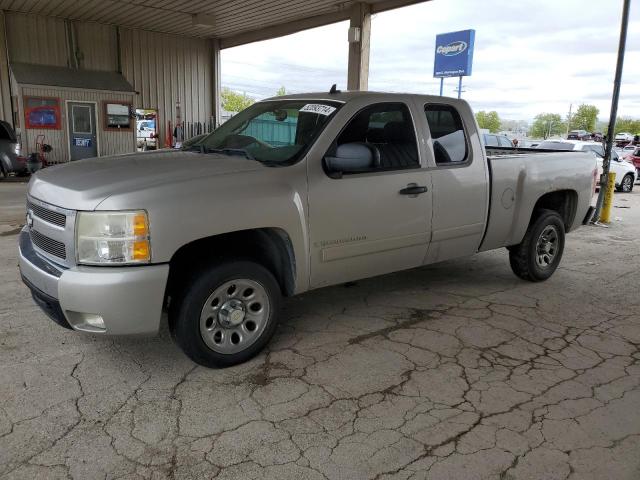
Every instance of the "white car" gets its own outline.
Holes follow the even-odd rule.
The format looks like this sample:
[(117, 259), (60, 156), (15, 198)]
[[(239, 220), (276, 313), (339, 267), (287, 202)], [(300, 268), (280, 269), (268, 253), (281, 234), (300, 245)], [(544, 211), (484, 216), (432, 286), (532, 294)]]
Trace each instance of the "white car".
[(633, 141), (634, 137), (634, 135), (628, 132), (619, 132), (613, 139), (617, 142), (630, 141), (628, 142)]
[(156, 134), (155, 121), (149, 120), (144, 120), (137, 123), (137, 145), (139, 149), (144, 150), (155, 150), (157, 147), (157, 138)]
[[(570, 140), (547, 140), (540, 143), (536, 148), (555, 150), (565, 150), (588, 151), (593, 152), (597, 159), (598, 163), (598, 177), (602, 174), (603, 168), (602, 166), (604, 154), (604, 148), (602, 143), (594, 142)], [(632, 191), (636, 178), (637, 173), (634, 164), (621, 158), (615, 150), (612, 150), (612, 154), (610, 167), (610, 171), (616, 173), (616, 191), (628, 193)]]

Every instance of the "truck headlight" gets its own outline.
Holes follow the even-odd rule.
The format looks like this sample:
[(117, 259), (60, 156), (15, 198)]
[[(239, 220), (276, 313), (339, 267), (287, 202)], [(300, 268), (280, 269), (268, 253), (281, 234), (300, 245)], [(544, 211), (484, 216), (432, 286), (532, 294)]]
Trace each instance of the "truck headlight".
[(77, 260), (79, 264), (91, 265), (112, 264), (137, 264), (150, 262), (151, 252), (148, 217), (145, 211), (102, 212), (78, 212), (76, 234), (76, 244)]

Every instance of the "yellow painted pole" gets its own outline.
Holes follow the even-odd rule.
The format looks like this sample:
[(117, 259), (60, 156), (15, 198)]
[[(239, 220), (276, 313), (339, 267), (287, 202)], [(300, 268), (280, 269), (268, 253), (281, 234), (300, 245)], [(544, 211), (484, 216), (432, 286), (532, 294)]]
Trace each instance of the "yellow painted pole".
[(600, 217), (600, 222), (605, 223), (610, 223), (611, 219), (611, 210), (613, 201), (615, 186), (615, 180), (616, 174), (613, 172), (609, 172), (607, 179), (606, 188), (604, 195), (602, 210)]

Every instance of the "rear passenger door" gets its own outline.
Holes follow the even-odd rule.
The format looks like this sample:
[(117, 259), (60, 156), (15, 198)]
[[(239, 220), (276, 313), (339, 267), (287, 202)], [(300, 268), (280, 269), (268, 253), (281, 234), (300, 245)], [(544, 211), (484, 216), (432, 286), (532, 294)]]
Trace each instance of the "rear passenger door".
[(482, 240), (487, 219), (489, 192), (489, 176), (481, 142), (473, 121), (473, 115), (469, 107), (460, 101), (452, 105), (446, 104), (430, 104), (422, 105), (427, 139), (426, 145), (432, 167), (433, 199), (432, 235), (426, 263), (431, 263), (472, 254), (476, 252)]
[[(383, 102), (361, 107), (346, 105), (339, 114), (348, 117), (339, 124), (345, 127), (327, 135), (326, 145), (319, 146), (315, 156), (308, 159), (309, 192), (310, 280), (313, 288), (420, 266), (426, 253), (430, 232), (431, 208), (431, 181), (429, 171), (421, 164), (413, 117), (407, 104), (399, 102)], [(332, 178), (323, 165), (323, 157), (334, 156), (341, 145), (364, 145), (380, 154), (377, 165), (360, 172), (343, 174), (340, 178)]]

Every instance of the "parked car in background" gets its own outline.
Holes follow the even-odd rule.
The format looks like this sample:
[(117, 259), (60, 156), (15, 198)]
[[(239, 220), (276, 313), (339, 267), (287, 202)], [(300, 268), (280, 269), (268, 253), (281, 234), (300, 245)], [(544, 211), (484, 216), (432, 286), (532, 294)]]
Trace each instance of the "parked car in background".
[(629, 142), (633, 141), (634, 137), (634, 135), (628, 132), (620, 132), (614, 137), (614, 141), (619, 142)]
[(636, 147), (635, 150), (630, 153), (627, 154), (624, 158), (625, 160), (630, 162), (635, 166), (636, 170), (636, 179), (637, 181), (640, 176), (640, 147)]
[(567, 139), (572, 140), (582, 140), (584, 141), (591, 140), (591, 133), (590, 133), (585, 130), (573, 130), (568, 133)]
[[(536, 148), (543, 149), (571, 151), (569, 150), (593, 152), (597, 159), (598, 165), (598, 178), (602, 174), (603, 168), (604, 148), (602, 143), (568, 140), (548, 140), (540, 143)], [(622, 159), (616, 151), (612, 149), (612, 154), (610, 166), (610, 171), (616, 173), (616, 191), (628, 193), (632, 191), (638, 174), (635, 167), (632, 163)]]
[(10, 173), (21, 174), (27, 173), (26, 159), (19, 157), (20, 151), (20, 146), (13, 128), (7, 121), (0, 121), (0, 178), (6, 178)]
[(636, 150), (636, 146), (630, 143), (622, 148), (621, 155), (623, 157), (624, 157), (628, 154), (633, 152)]
[(507, 136), (503, 135), (493, 134), (488, 133), (483, 134), (484, 145), (488, 147), (512, 147), (514, 146), (511, 140)]

